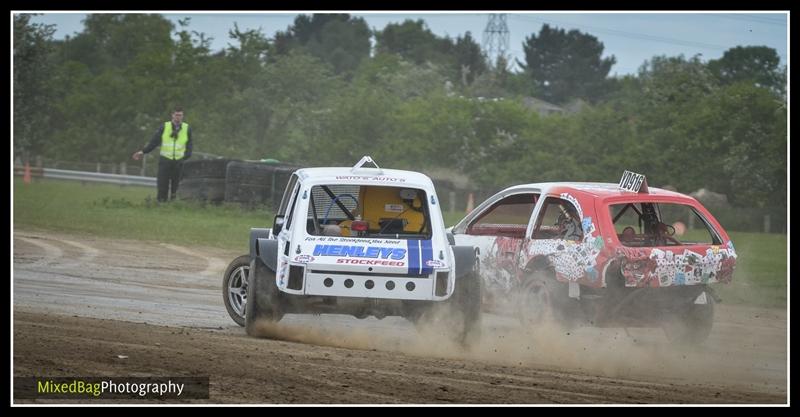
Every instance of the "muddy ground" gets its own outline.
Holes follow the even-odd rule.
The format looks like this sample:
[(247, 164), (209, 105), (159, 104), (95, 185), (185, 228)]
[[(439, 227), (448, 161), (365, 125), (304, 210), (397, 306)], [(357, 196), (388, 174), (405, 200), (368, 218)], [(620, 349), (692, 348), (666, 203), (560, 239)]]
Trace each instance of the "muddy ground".
[[(531, 331), (521, 328), (515, 319), (486, 314), (481, 344), (466, 352), (430, 329), (420, 332), (405, 320), (396, 318), (358, 320), (350, 317), (331, 315), (312, 316), (288, 315), (277, 325), (263, 326), (264, 338), (251, 338), (227, 316), (221, 296), (221, 274), (226, 264), (240, 253), (207, 248), (18, 230), (14, 232), (13, 298), (13, 376), (209, 376), (210, 398), (201, 402), (226, 403), (462, 404), (641, 403), (671, 404), (676, 403), (787, 403), (787, 310), (719, 305), (711, 338), (697, 348), (679, 348), (668, 343), (659, 329), (609, 329), (581, 328), (568, 333), (547, 327)], [(33, 400), (44, 404), (55, 400)]]

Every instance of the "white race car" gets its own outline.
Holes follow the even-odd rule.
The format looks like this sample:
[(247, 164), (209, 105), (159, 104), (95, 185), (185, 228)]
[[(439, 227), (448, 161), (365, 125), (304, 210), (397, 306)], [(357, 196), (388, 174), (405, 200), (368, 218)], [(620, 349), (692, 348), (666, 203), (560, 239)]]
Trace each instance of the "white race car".
[(223, 294), (226, 307), (233, 320), (244, 326), (248, 335), (257, 335), (256, 324), (257, 320), (278, 321), (286, 314), (348, 314), (360, 318), (369, 317), (402, 316), (417, 324), (435, 318), (458, 342), (468, 345), (479, 336), (481, 289), (475, 249), (469, 246), (455, 246), (452, 236), (447, 234), (434, 186), (430, 178), (418, 172), (382, 169), (366, 155), (352, 168), (308, 168), (295, 171), (287, 185), (271, 229), (252, 228), (250, 235), (250, 253), (233, 260), (223, 276)]

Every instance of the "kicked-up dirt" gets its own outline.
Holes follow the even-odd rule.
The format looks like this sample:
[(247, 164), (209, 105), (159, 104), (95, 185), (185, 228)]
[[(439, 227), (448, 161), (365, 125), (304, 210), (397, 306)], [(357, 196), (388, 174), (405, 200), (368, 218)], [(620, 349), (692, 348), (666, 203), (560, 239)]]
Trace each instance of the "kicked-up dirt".
[[(330, 315), (312, 316), (287, 315), (279, 324), (262, 324), (263, 338), (249, 338), (227, 315), (222, 302), (221, 275), (227, 263), (240, 253), (214, 249), (17, 230), (14, 235), (13, 318), (13, 375), (44, 377), (69, 376), (98, 377), (191, 376), (210, 377), (210, 399), (195, 401), (216, 403), (387, 404), (455, 404), (652, 403), (785, 404), (787, 400), (787, 310), (718, 305), (714, 328), (708, 342), (696, 348), (680, 348), (668, 343), (659, 329), (608, 329), (582, 328), (569, 332), (546, 328), (526, 330), (513, 319), (492, 315), (484, 316), (482, 341), (468, 352), (430, 329), (418, 329), (401, 318), (357, 320), (351, 317)], [(68, 403), (73, 400), (18, 400), (14, 403)], [(137, 400), (113, 401), (137, 404)]]

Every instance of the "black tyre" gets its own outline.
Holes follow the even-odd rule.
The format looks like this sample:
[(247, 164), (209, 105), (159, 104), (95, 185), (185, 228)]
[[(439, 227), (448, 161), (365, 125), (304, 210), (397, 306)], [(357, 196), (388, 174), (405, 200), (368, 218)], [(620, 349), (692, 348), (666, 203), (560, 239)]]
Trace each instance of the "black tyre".
[(688, 304), (682, 312), (670, 315), (663, 324), (662, 327), (669, 341), (676, 344), (693, 346), (701, 344), (709, 337), (713, 326), (714, 308), (714, 299), (706, 292), (702, 292), (700, 296), (705, 296), (706, 304)]
[(249, 184), (234, 182), (227, 178), (225, 188), (225, 202), (231, 202), (261, 204), (266, 202), (269, 194), (269, 186)]
[(227, 165), (233, 160), (225, 158), (220, 159), (196, 160), (188, 160), (183, 163), (181, 174), (183, 178), (205, 178), (224, 179), (226, 176)]
[(248, 279), (250, 268), (250, 255), (242, 255), (233, 260), (224, 271), (222, 287), (224, 304), (229, 315), (238, 325), (245, 326), (245, 315), (247, 299), (247, 291)]
[(523, 326), (537, 326), (547, 323), (556, 325), (560, 329), (566, 330), (576, 327), (575, 319), (579, 306), (576, 300), (569, 298), (567, 284), (557, 281), (554, 270), (548, 268), (533, 270), (523, 283), (516, 294), (516, 306), (518, 318)]
[(280, 308), (280, 293), (275, 282), (275, 273), (268, 268), (259, 258), (251, 260), (249, 280), (247, 290), (247, 305), (245, 311), (245, 329), (247, 334), (251, 336), (259, 336), (256, 325), (258, 321), (278, 322), (282, 318), (283, 314)]
[(179, 182), (177, 193), (178, 198), (184, 200), (195, 200), (215, 202), (220, 202), (224, 200), (225, 194), (225, 179), (203, 178), (185, 178)]
[(242, 162), (230, 162), (227, 167), (226, 172), (226, 177), (231, 181), (239, 183), (253, 184), (262, 185), (267, 187), (271, 186), (274, 177), (277, 182), (278, 171), (276, 173), (276, 167), (254, 163)]

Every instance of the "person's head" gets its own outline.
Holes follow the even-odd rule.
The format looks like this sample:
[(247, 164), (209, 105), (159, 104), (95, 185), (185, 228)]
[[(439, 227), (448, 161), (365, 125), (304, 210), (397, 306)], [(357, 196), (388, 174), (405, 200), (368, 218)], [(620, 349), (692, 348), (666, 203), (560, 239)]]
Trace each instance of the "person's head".
[(182, 106), (175, 106), (172, 112), (172, 122), (176, 124), (180, 124), (183, 120), (184, 114)]

